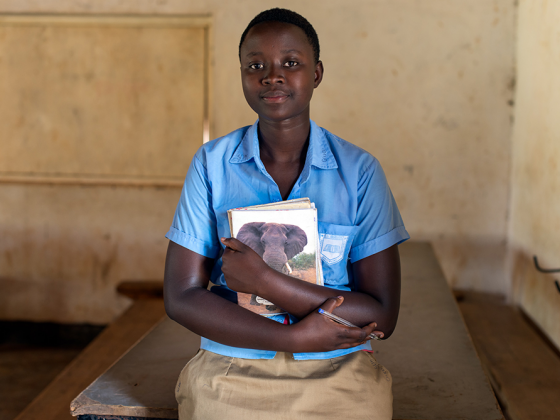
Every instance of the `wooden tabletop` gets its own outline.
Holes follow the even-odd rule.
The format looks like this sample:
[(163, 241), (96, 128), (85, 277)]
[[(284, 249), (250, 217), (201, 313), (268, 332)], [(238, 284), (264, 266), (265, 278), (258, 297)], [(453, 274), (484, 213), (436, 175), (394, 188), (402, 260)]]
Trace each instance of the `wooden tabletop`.
[[(394, 419), (407, 420), (475, 420), (496, 420), (504, 419), (476, 354), (454, 299), (444, 278), (431, 246), (426, 243), (409, 242), (400, 246), (402, 267), (402, 289), (401, 308), (397, 328), (389, 340), (373, 343), (376, 359), (389, 369), (393, 377)], [(174, 397), (174, 389), (179, 373), (188, 360), (196, 354), (200, 341), (199, 337), (167, 318), (151, 331), (116, 363), (85, 390), (72, 402), (71, 411), (74, 416), (83, 415), (103, 416), (177, 419), (177, 404)]]

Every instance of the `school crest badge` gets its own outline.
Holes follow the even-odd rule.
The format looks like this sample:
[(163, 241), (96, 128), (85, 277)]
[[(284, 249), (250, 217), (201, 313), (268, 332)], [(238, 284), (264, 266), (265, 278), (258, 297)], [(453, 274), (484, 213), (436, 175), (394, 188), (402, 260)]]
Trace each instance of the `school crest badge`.
[(320, 235), (320, 247), (321, 259), (330, 265), (336, 264), (342, 260), (348, 239), (348, 236), (326, 234), (322, 233)]

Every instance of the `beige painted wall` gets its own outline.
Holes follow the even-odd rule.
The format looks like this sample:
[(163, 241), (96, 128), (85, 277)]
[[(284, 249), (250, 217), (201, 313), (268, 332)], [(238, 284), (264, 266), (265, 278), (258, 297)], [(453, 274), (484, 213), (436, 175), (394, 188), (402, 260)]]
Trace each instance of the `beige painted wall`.
[(205, 28), (188, 19), (173, 21), (162, 19), (94, 19), (45, 17), (0, 19), (0, 114), (3, 118), (0, 131), (3, 147), (0, 156), (0, 175), (86, 176), (108, 178), (156, 178), (180, 181), (184, 178), (185, 160), (190, 160), (202, 142), (205, 97), (204, 76), (206, 69)]
[[(215, 137), (253, 122), (255, 117), (244, 101), (239, 80), (237, 45), (240, 34), (251, 18), (261, 10), (278, 5), (299, 11), (313, 23), (319, 33), (326, 76), (313, 101), (312, 116), (320, 125), (372, 152), (383, 165), (409, 231), (414, 239), (433, 240), (449, 281), (456, 287), (506, 292), (509, 285), (503, 272), (508, 206), (511, 112), (514, 77), (515, 6), (513, 0), (474, 1), (424, 0), (357, 0), (289, 1), (249, 0), (226, 1), (210, 0), (145, 0), (131, 1), (109, 0), (0, 0), (0, 12), (33, 12), (143, 14), (212, 14), (211, 136)], [(96, 302), (84, 298), (78, 303), (87, 309), (87, 319), (97, 321), (109, 319), (116, 311), (106, 314), (96, 310)], [(161, 221), (154, 222), (164, 234), (175, 204), (170, 197)], [(97, 296), (110, 296), (114, 284), (100, 286)], [(61, 320), (71, 321), (77, 319), (70, 310)], [(131, 260), (142, 258), (131, 254)]]
[(169, 225), (189, 162), (202, 143), (206, 98), (208, 18), (114, 18), (2, 15), (0, 19), (0, 114), (3, 118), (0, 135), (0, 319), (24, 319), (69, 322), (110, 322), (129, 302), (116, 294), (115, 287), (122, 280), (162, 279), (166, 241), (163, 236)]
[(538, 256), (540, 265), (546, 268), (560, 268), (560, 53), (560, 2), (541, 0), (522, 0), (519, 5), (517, 58), (518, 80), (513, 138), (512, 193), (511, 203), (512, 215), (509, 229), (511, 240), (511, 271), (514, 281), (514, 297), (560, 348), (560, 296), (554, 284), (554, 279), (560, 279), (560, 274), (548, 275), (536, 272), (531, 259), (534, 254)]
[(107, 323), (118, 315), (130, 304), (129, 299), (116, 295), (115, 286), (124, 279), (146, 280), (162, 278), (165, 252), (168, 240), (164, 238), (180, 194), (180, 188), (136, 188), (116, 187), (0, 184), (0, 222), (2, 238), (0, 242), (0, 266), (2, 270), (0, 281), (0, 319), (16, 319), (69, 322)]

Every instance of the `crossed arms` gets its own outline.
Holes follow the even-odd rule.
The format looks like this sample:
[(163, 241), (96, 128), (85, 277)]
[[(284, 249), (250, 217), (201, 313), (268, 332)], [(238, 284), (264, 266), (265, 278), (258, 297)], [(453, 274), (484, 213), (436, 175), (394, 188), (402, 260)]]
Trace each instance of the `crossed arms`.
[[(273, 270), (253, 250), (236, 239), (222, 239), (226, 249), (222, 257), (222, 268), (228, 287), (235, 291), (259, 295), (302, 320), (294, 325), (284, 325), (249, 311), (207, 290), (214, 261), (170, 241), (166, 259), (164, 281), (164, 296), (166, 311), (171, 318), (192, 331), (209, 339), (229, 346), (296, 353), (327, 351), (353, 347), (363, 343), (371, 332), (386, 338), (392, 334), (398, 317), (400, 298), (400, 261), (397, 245), (355, 262), (352, 266), (355, 291), (342, 291), (301, 281)], [(333, 322), (317, 313), (319, 306), (342, 317), (362, 328), (349, 328)]]

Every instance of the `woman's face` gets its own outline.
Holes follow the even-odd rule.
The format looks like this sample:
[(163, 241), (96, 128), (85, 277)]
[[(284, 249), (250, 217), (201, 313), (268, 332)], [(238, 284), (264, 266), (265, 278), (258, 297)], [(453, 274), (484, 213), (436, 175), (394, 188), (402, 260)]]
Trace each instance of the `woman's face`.
[(242, 84), (245, 97), (251, 108), (258, 114), (259, 118), (277, 122), (298, 118), (309, 119), (309, 104), (314, 90), (322, 80), (323, 71), (322, 62), (315, 63), (313, 50), (304, 32), (297, 26), (291, 24), (276, 22), (266, 22), (254, 26), (248, 33), (241, 47), (240, 54)]

